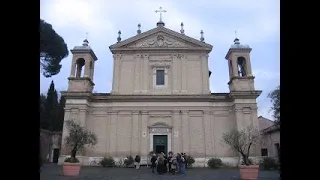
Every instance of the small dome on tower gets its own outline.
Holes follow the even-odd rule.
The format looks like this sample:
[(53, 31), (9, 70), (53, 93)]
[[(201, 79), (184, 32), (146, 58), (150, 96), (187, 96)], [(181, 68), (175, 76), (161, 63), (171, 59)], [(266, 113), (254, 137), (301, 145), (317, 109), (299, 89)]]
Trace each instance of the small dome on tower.
[(249, 45), (241, 44), (240, 45), (240, 40), (237, 38), (235, 38), (233, 46), (232, 44), (230, 48), (234, 49), (235, 48), (246, 49), (250, 48)]

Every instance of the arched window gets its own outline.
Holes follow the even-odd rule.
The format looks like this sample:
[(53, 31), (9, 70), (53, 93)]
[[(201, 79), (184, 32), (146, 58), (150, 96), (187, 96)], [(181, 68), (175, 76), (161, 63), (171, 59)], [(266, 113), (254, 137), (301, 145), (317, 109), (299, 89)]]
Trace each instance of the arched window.
[(85, 64), (85, 60), (83, 58), (79, 58), (78, 60), (77, 58), (76, 65), (76, 78), (84, 77), (83, 76), (83, 70), (82, 72), (83, 67)]
[(237, 59), (238, 71), (238, 75), (241, 77), (245, 77), (247, 75), (246, 68), (246, 62), (245, 58), (241, 56), (242, 57), (238, 57)]

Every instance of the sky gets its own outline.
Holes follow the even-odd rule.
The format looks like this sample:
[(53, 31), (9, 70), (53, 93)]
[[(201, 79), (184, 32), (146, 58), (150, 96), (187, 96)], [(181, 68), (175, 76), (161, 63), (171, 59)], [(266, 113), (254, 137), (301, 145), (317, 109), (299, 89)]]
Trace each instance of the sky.
[[(40, 18), (51, 24), (55, 30), (66, 42), (69, 50), (76, 46), (81, 45), (86, 36), (98, 59), (95, 64), (94, 82), (95, 82), (94, 92), (105, 93), (112, 90), (113, 59), (108, 46), (116, 43), (119, 29), (122, 33), (120, 37), (124, 40), (137, 34), (137, 24), (140, 23), (142, 32), (155, 28), (159, 18), (159, 13), (154, 12), (161, 7), (168, 12), (162, 14), (162, 20), (166, 23), (165, 27), (180, 32), (180, 23), (184, 23), (185, 34), (196, 39), (200, 39), (200, 31), (203, 30), (206, 43), (213, 45), (213, 49), (209, 55), (209, 68), (212, 72), (210, 79), (210, 88), (213, 93), (229, 92), (228, 83), (229, 79), (228, 66), (225, 56), (235, 37), (239, 38), (241, 44), (247, 44), (252, 48), (251, 55), (251, 63), (253, 74), (255, 78), (255, 89), (264, 91), (257, 100), (258, 106), (258, 116), (262, 116), (273, 120), (270, 99), (266, 96), (280, 84), (280, 2), (275, 0), (172, 0), (57, 0), (40, 0)], [(50, 78), (45, 78), (40, 71), (40, 93), (46, 94), (52, 79), (58, 91), (66, 90), (68, 83), (67, 79), (70, 74), (72, 55), (70, 51), (69, 56), (61, 61), (62, 67), (60, 73)]]

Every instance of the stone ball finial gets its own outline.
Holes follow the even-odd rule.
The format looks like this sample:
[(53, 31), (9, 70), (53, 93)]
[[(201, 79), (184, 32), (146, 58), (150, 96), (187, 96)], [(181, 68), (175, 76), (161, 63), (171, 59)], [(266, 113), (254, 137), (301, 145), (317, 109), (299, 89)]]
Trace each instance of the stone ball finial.
[(140, 31), (141, 25), (139, 22), (138, 27), (137, 34), (141, 34), (141, 29)]
[(205, 41), (203, 40), (205, 40), (203, 35), (204, 33), (202, 29), (200, 33), (201, 35), (200, 41), (203, 42)]
[(180, 29), (181, 34), (184, 34), (184, 30), (183, 27), (184, 25), (182, 21), (181, 24), (181, 31)]

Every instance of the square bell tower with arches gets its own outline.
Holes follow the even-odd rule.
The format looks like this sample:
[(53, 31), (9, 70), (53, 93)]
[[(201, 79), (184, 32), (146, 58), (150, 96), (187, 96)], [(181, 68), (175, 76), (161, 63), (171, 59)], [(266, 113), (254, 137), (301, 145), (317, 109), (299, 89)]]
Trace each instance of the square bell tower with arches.
[(225, 58), (228, 60), (229, 72), (230, 81), (228, 83), (230, 91), (230, 97), (232, 98), (233, 102), (234, 117), (239, 130), (249, 126), (253, 126), (259, 129), (259, 125), (257, 117), (257, 109), (258, 109), (256, 100), (260, 95), (263, 92), (259, 90), (255, 90), (254, 83), (254, 78), (255, 78), (252, 74), (250, 58), (250, 53), (252, 49), (248, 45), (240, 44), (239, 38), (235, 38), (234, 43), (229, 49)]
[(73, 55), (71, 67), (71, 71), (69, 79), (68, 77), (69, 83), (68, 88), (68, 92), (92, 92), (94, 85), (93, 81), (94, 73), (94, 65), (97, 58), (95, 54), (89, 45), (88, 46), (89, 42), (86, 38), (83, 42), (82, 46), (75, 46), (71, 51)]
[(230, 91), (251, 91), (255, 89), (254, 86), (254, 78), (255, 78), (252, 74), (251, 64), (250, 59), (250, 53), (252, 49), (247, 45), (240, 44), (239, 38), (235, 38), (233, 46), (232, 44), (225, 58), (228, 60), (229, 72), (230, 81), (228, 83)]

